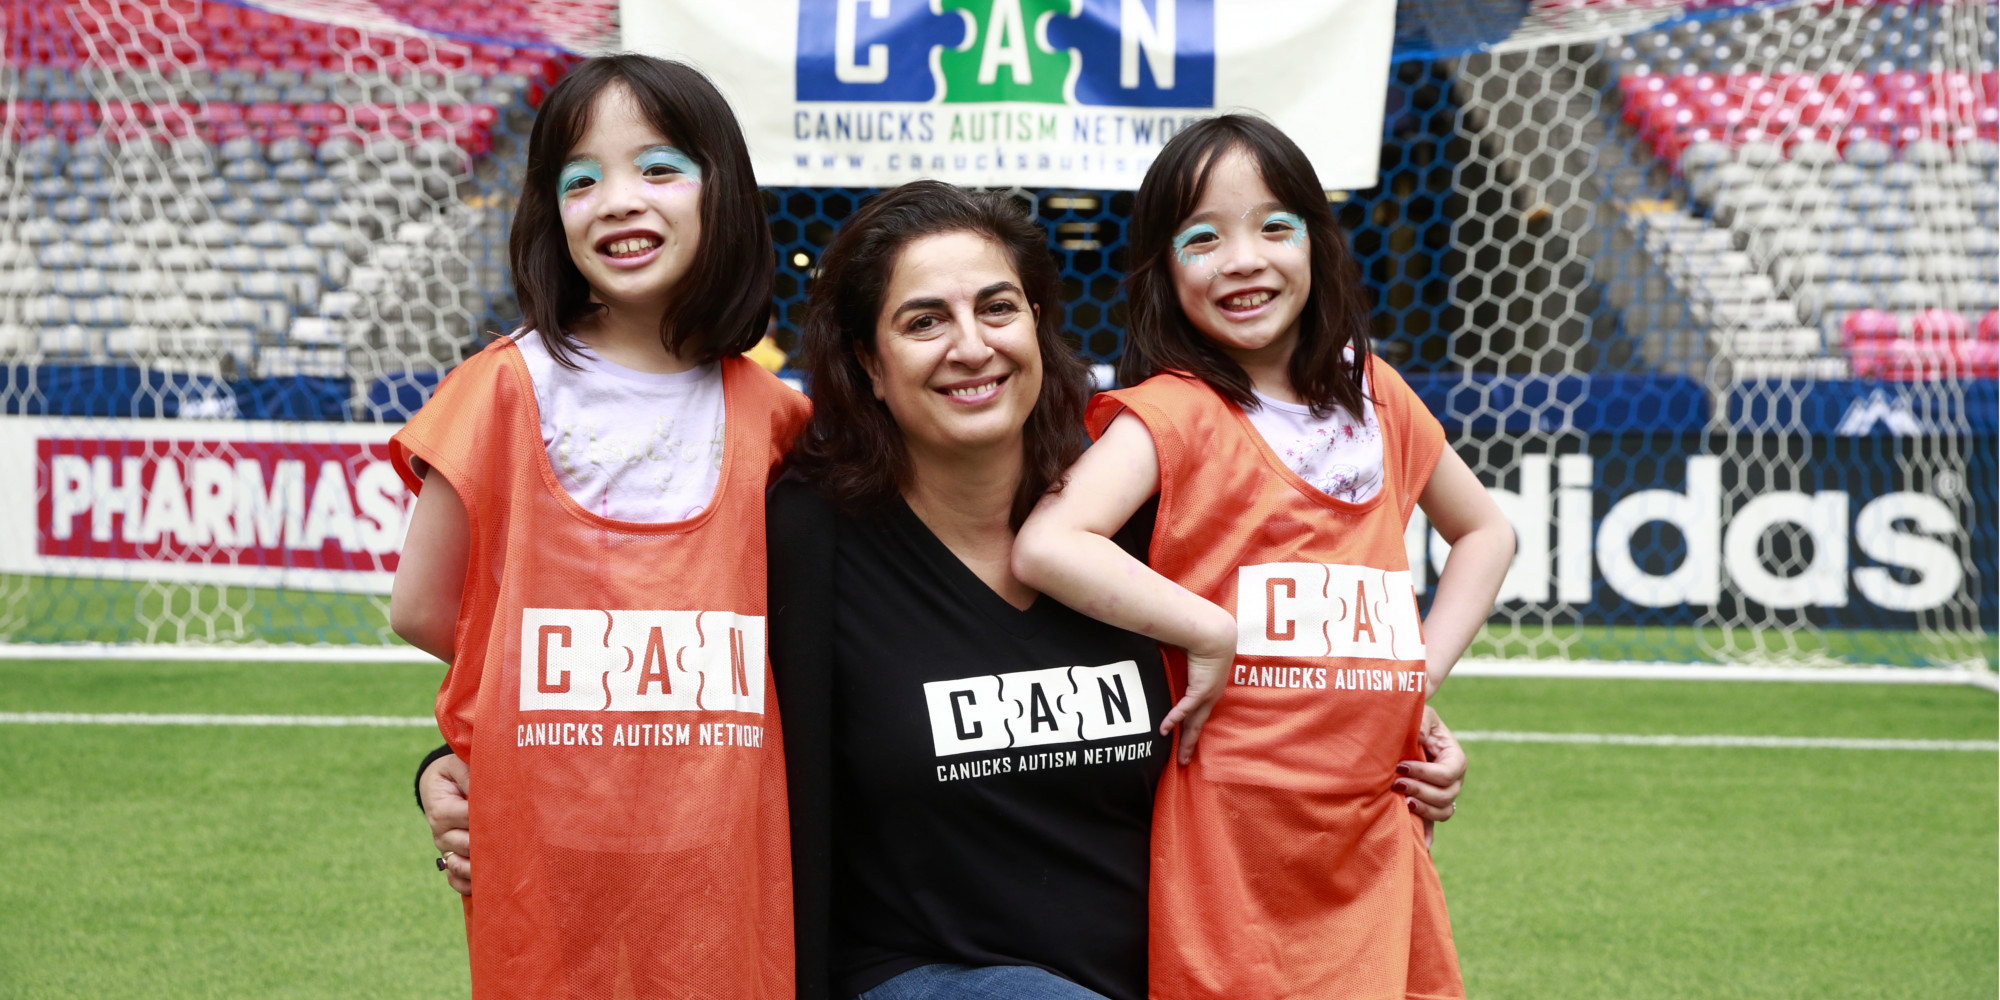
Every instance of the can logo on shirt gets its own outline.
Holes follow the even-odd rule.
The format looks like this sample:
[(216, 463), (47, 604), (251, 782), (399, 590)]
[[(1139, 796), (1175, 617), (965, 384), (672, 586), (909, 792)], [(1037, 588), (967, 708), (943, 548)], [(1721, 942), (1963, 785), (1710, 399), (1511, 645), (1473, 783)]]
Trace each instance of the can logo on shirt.
[(1401, 661), (1422, 660), (1425, 655), (1411, 573), (1351, 565), (1296, 562), (1239, 567), (1237, 604), (1238, 654), (1301, 657), (1339, 657)]
[(1060, 667), (932, 682), (923, 685), (937, 757), (975, 752), (1090, 741), (1148, 733), (1152, 719), (1136, 661), (1127, 660), (1103, 666)]
[(726, 612), (524, 608), (522, 615), (519, 680), (521, 711), (731, 711), (762, 714), (764, 701), (765, 618)]

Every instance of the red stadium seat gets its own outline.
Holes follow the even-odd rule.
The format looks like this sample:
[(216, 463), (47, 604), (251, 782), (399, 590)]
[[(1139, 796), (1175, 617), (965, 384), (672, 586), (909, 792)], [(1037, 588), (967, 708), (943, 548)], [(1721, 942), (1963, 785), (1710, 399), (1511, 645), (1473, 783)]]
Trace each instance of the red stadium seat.
[(1894, 71), (1870, 75), (1858, 73), (1800, 74), (1636, 74), (1619, 80), (1623, 117), (1662, 156), (1674, 161), (1691, 142), (1715, 139), (1734, 144), (1776, 138), (1788, 146), (1802, 139), (1833, 140), (1841, 144), (1877, 139), (1899, 146), (1926, 139), (1955, 143), (2000, 135), (2000, 78), (1993, 73)]
[(1899, 323), (1895, 315), (1873, 308), (1859, 310), (1847, 315), (1842, 322), (1842, 347), (1851, 352), (1858, 342), (1896, 338), (1899, 333)]
[(1936, 308), (1920, 310), (1911, 320), (1911, 330), (1914, 340), (1921, 342), (1953, 341), (1966, 339), (1969, 335), (1969, 325), (1962, 313)]
[(1959, 341), (1954, 345), (1957, 373), (1960, 377), (1987, 378), (2000, 377), (2000, 344), (1990, 340), (1979, 339)]

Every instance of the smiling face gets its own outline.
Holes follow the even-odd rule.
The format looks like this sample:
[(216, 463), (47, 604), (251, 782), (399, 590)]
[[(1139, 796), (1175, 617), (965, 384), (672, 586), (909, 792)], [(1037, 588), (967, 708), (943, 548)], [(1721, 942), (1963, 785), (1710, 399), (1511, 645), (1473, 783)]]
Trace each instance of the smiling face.
[(877, 323), (874, 350), (861, 358), (873, 384), (874, 395), (886, 404), (914, 454), (955, 455), (1021, 442), (1023, 427), (1041, 392), (1042, 370), (1035, 316), (1008, 253), (999, 243), (975, 233), (956, 232), (915, 239), (901, 250), (885, 290)]
[(1268, 188), (1250, 155), (1234, 148), (1220, 155), (1210, 172), (1205, 191), (1192, 213), (1181, 221), (1172, 244), (1170, 266), (1179, 305), (1197, 330), (1246, 368), (1286, 362), (1299, 340), (1299, 319), (1311, 290), (1309, 237), (1303, 219), (1279, 202)]
[(570, 256), (592, 290), (594, 299), (613, 308), (662, 310), (689, 269), (700, 244), (700, 167), (646, 120), (630, 91), (622, 85), (606, 87), (593, 102), (590, 127), (569, 154), (559, 175), (557, 195)]

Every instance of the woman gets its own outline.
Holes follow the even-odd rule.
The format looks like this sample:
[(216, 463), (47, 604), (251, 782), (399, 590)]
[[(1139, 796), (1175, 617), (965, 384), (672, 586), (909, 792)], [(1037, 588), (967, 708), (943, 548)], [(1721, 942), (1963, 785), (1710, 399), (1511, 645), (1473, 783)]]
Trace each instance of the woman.
[[(791, 801), (801, 997), (1145, 997), (1147, 845), (1153, 790), (1169, 751), (1157, 728), (1169, 706), (1157, 645), (1074, 612), (1024, 587), (1010, 572), (1014, 530), (1085, 446), (1080, 415), (1088, 391), (1081, 366), (1059, 335), (1059, 285), (1043, 232), (1003, 198), (920, 181), (878, 196), (844, 225), (823, 257), (804, 340), (816, 414), (793, 452), (794, 472), (769, 498), (771, 652), (785, 733)], [(1420, 815), (1448, 818), (1464, 762), (1442, 727), (1432, 745), (1443, 763), (1410, 762)], [(453, 787), (434, 770), (420, 782), (429, 802), (450, 803)], [(1140, 556), (1149, 530), (1142, 511), (1127, 536)], [(445, 828), (439, 846), (462, 853), (464, 841)]]

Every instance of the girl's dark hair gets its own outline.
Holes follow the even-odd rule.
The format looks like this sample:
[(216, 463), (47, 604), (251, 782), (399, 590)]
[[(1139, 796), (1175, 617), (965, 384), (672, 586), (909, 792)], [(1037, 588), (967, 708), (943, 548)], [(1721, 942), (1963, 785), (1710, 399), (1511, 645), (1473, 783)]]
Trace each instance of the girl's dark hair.
[(605, 307), (590, 301), (591, 290), (570, 255), (560, 213), (558, 177), (570, 153), (589, 128), (596, 98), (609, 87), (622, 84), (630, 91), (643, 117), (701, 167), (700, 246), (663, 319), (660, 339), (669, 351), (700, 364), (752, 348), (764, 334), (771, 307), (775, 253), (742, 132), (727, 102), (706, 77), (686, 65), (639, 54), (617, 54), (583, 60), (550, 90), (534, 122), (529, 141), (526, 175), (511, 231), (510, 260), (524, 326), (541, 332), (554, 358), (574, 368), (572, 327)]
[(1017, 204), (998, 194), (970, 192), (936, 181), (914, 181), (876, 196), (840, 227), (819, 263), (819, 273), (809, 291), (809, 307), (802, 334), (802, 359), (814, 402), (813, 416), (791, 452), (790, 461), (834, 506), (850, 514), (862, 513), (890, 499), (910, 483), (911, 469), (904, 436), (885, 404), (876, 398), (860, 355), (874, 352), (883, 300), (902, 250), (927, 236), (964, 232), (988, 238), (1007, 251), (1027, 299), (1037, 314), (1036, 331), (1043, 374), (1041, 391), (1024, 427), (1024, 469), (1011, 510), (1010, 524), (1017, 529), (1044, 494), (1060, 487), (1066, 469), (1079, 457), (1087, 441), (1081, 417), (1090, 391), (1085, 365), (1058, 334), (1063, 314), (1058, 273), (1044, 233)]
[[(1250, 379), (1237, 363), (1195, 328), (1179, 304), (1171, 269), (1171, 243), (1183, 221), (1195, 211), (1216, 163), (1232, 150), (1247, 153), (1276, 199), (1305, 220), (1309, 241), (1311, 287), (1300, 317), (1300, 337), (1289, 366), (1290, 385), (1316, 416), (1325, 417), (1337, 406), (1359, 417), (1364, 396), (1362, 379), (1370, 349), (1368, 301), (1357, 265), (1329, 208), (1311, 163), (1295, 143), (1271, 123), (1248, 115), (1226, 114), (1201, 121), (1174, 136), (1148, 170), (1133, 203), (1129, 252), (1133, 265), (1126, 279), (1130, 325), (1120, 368), (1121, 383), (1131, 385), (1162, 371), (1177, 371), (1196, 376), (1238, 407), (1256, 407)], [(1343, 360), (1343, 349), (1353, 347), (1354, 364)]]

